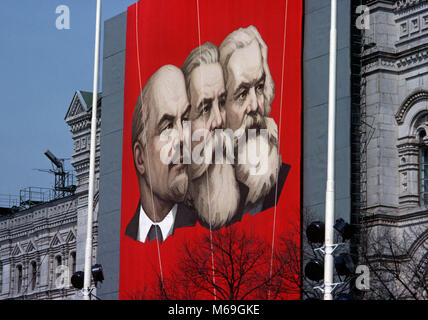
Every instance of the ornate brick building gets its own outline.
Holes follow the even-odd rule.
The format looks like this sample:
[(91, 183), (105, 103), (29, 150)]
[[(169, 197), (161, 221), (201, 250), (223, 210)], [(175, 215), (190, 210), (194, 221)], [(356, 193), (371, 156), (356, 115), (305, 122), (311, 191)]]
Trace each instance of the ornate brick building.
[(370, 11), (370, 28), (364, 32), (364, 52), (362, 58), (362, 102), (361, 107), (366, 117), (364, 132), (372, 131), (364, 143), (366, 147), (366, 164), (361, 166), (361, 176), (366, 176), (365, 205), (365, 232), (362, 255), (371, 268), (371, 284), (372, 290), (367, 293), (366, 298), (427, 299), (428, 277), (428, 90), (428, 0), (366, 1)]
[[(74, 271), (84, 269), (84, 252), (86, 236), (87, 197), (88, 183), (90, 130), (92, 94), (87, 92), (77, 91), (73, 98), (65, 118), (66, 123), (70, 126), (74, 143), (74, 150), (72, 164), (76, 173), (77, 187), (74, 194), (59, 198), (44, 193), (36, 188), (32, 192), (40, 192), (38, 201), (26, 201), (21, 197), (19, 207), (14, 210), (3, 210), (0, 216), (0, 299), (72, 299), (79, 298), (75, 289), (71, 288), (69, 280)], [(97, 182), (95, 202), (94, 247), (93, 257), (96, 257), (97, 237), (98, 185)], [(96, 176), (98, 182), (99, 152), (99, 138), (100, 122), (98, 121), (96, 167)], [(98, 108), (100, 108), (101, 98), (98, 98)], [(100, 112), (98, 112), (98, 120), (100, 119)]]

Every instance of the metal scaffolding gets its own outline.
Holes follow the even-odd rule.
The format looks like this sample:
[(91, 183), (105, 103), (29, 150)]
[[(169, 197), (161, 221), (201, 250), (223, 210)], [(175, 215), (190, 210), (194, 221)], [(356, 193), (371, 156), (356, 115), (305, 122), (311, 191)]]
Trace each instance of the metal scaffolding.
[(368, 3), (364, 0), (351, 1), (351, 19), (352, 23), (351, 28), (351, 223), (355, 230), (350, 249), (355, 261), (359, 260), (363, 230), (362, 225), (363, 218), (366, 214), (367, 206), (367, 153), (368, 145), (374, 132), (373, 119), (367, 116), (366, 101), (366, 79), (364, 67), (364, 52), (370, 46), (375, 45), (365, 29), (359, 29), (356, 24), (357, 19), (360, 17), (361, 13), (357, 13), (357, 8)]
[(357, 11), (358, 7), (365, 4), (365, 0), (351, 1), (351, 223), (356, 230), (354, 238), (351, 245), (351, 252), (358, 257), (358, 249), (360, 242), (360, 238), (361, 218), (365, 215), (365, 211), (367, 206), (367, 147), (372, 133), (371, 126), (367, 123), (366, 104), (366, 79), (364, 74), (363, 61), (363, 56), (365, 48), (365, 30), (357, 27), (356, 22), (360, 15)]

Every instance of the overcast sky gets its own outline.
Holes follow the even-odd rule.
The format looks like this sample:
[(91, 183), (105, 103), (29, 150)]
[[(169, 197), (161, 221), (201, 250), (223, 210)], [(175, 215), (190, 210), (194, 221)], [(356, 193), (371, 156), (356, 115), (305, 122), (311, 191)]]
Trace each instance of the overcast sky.
[[(96, 4), (96, 0), (2, 0), (0, 14), (0, 181), (0, 195), (18, 195), (20, 189), (28, 186), (53, 187), (53, 177), (47, 173), (40, 172), (33, 169), (48, 169), (52, 166), (43, 153), (49, 148), (58, 158), (71, 158), (73, 147), (71, 132), (64, 120), (65, 115), (75, 91), (79, 90), (92, 91)], [(126, 10), (137, 0), (102, 0), (102, 22)], [(56, 8), (60, 5), (67, 5), (70, 10), (70, 30), (60, 30), (56, 29)], [(70, 160), (66, 160), (66, 166), (70, 169)]]

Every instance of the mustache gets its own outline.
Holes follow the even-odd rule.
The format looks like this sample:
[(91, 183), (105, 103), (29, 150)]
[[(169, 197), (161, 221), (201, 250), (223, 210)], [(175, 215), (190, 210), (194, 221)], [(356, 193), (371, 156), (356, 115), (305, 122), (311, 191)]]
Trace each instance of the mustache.
[(266, 121), (264, 116), (258, 112), (257, 111), (253, 111), (249, 113), (248, 113), (243, 122), (243, 126), (246, 130), (251, 129), (266, 129), (267, 127)]
[[(266, 117), (265, 117), (258, 112), (256, 111), (252, 111), (247, 114), (243, 120), (241, 127), (236, 130), (235, 133), (235, 139), (239, 139), (245, 134), (246, 134), (248, 130), (253, 129), (259, 130), (263, 129), (267, 129)], [(236, 140), (235, 141), (236, 144)]]
[[(234, 141), (234, 165), (238, 165), (240, 160), (239, 153), (242, 148), (251, 154), (254, 152), (258, 154), (256, 150), (251, 149), (254, 145), (254, 141), (258, 141), (257, 145), (263, 141), (266, 141), (268, 145), (269, 154), (273, 148), (279, 148), (278, 128), (273, 118), (263, 116), (259, 113), (253, 112), (255, 113), (250, 113), (245, 117), (241, 127), (235, 132)], [(253, 131), (252, 136), (250, 131)]]

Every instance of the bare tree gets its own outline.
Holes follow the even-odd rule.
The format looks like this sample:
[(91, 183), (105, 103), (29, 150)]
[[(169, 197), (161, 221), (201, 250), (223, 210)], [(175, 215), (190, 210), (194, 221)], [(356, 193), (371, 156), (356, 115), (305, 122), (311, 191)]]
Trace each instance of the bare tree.
[[(311, 281), (303, 275), (302, 268), (310, 259), (317, 259), (323, 261), (324, 257), (321, 251), (316, 249), (322, 244), (317, 245), (309, 243), (301, 229), (306, 230), (307, 222), (313, 220), (309, 214), (304, 214), (306, 218), (301, 228), (301, 224), (291, 224), (286, 228), (287, 232), (277, 237), (273, 251), (271, 240), (260, 236), (253, 232), (242, 231), (237, 224), (206, 234), (200, 238), (182, 243), (180, 250), (180, 259), (176, 261), (176, 265), (173, 271), (162, 277), (158, 274), (156, 283), (134, 297), (142, 299), (170, 299), (175, 300), (188, 299), (208, 299), (215, 298), (221, 300), (266, 299), (286, 299), (292, 297), (296, 299), (322, 299), (322, 291), (313, 288), (322, 284), (322, 280), (318, 282)], [(336, 273), (334, 282), (341, 283), (336, 288), (333, 294), (335, 298), (350, 292), (355, 275), (340, 277)], [(336, 249), (335, 254), (349, 252), (349, 243)], [(337, 234), (335, 242), (342, 242)]]
[(363, 298), (368, 299), (397, 300), (428, 300), (428, 241), (425, 240), (427, 231), (422, 224), (401, 229), (397, 228), (387, 228), (371, 225), (366, 225), (363, 234), (363, 238), (361, 250), (361, 263), (367, 265), (370, 271), (370, 289), (365, 293)]
[[(272, 252), (271, 242), (255, 234), (242, 231), (234, 225), (205, 235), (196, 241), (183, 243), (181, 258), (177, 263), (176, 271), (172, 275), (163, 278), (163, 282), (158, 276), (158, 287), (151, 292), (151, 298), (164, 299), (196, 299), (215, 298), (221, 300), (269, 299), (285, 299), (291, 294), (299, 294), (300, 260), (300, 254), (298, 250), (298, 238), (295, 242), (290, 238), (281, 238), (274, 251)], [(286, 247), (292, 245), (297, 247)]]

